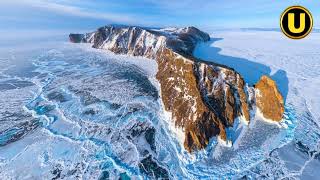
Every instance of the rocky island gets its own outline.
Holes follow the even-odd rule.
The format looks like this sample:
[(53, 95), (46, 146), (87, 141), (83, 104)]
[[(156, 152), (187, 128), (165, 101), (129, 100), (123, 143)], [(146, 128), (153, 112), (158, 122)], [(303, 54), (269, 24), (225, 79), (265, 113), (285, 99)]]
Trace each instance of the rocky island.
[(192, 152), (205, 148), (208, 144), (211, 137), (217, 136), (222, 140), (227, 141), (226, 128), (234, 126), (234, 123), (237, 117), (248, 124), (250, 120), (258, 108), (265, 118), (275, 121), (281, 121), (284, 111), (284, 104), (283, 99), (277, 88), (275, 82), (267, 76), (263, 76), (259, 82), (253, 87), (249, 87), (238, 72), (233, 69), (223, 65), (199, 59), (193, 56), (193, 52), (197, 43), (210, 40), (210, 36), (206, 33), (194, 27), (178, 28), (156, 29), (133, 26), (122, 26), (108, 25), (88, 34), (69, 34), (70, 42), (79, 43), (91, 43), (93, 48), (108, 50), (118, 54), (125, 54), (135, 56), (142, 56), (156, 61), (158, 65), (158, 71), (156, 77), (160, 84), (162, 101), (165, 110), (171, 114), (171, 118), (177, 128), (184, 132), (184, 146), (187, 151)]

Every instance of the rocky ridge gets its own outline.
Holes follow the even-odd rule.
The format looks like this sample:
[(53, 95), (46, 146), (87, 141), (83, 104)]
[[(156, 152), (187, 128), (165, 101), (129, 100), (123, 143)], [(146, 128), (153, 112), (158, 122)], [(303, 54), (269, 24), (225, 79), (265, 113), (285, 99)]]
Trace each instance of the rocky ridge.
[[(223, 65), (210, 62), (206, 62), (196, 58), (192, 54), (197, 43), (210, 40), (210, 36), (194, 27), (159, 29), (152, 29), (133, 26), (114, 26), (112, 25), (99, 28), (96, 32), (84, 34), (70, 34), (69, 38), (71, 42), (80, 43), (92, 43), (94, 48), (109, 50), (117, 54), (126, 54), (136, 56), (141, 56), (156, 60), (158, 64), (158, 71), (156, 77), (160, 84), (162, 101), (164, 105), (165, 110), (171, 113), (175, 126), (183, 131), (185, 135), (184, 144), (185, 149), (190, 152), (204, 148), (208, 145), (210, 137), (218, 136), (223, 140), (227, 140), (226, 128), (233, 126), (236, 118), (241, 118), (244, 122), (250, 123), (250, 111), (257, 101), (257, 107), (262, 110), (263, 115), (268, 118), (277, 121), (281, 120), (283, 112), (284, 106), (282, 97), (274, 83), (263, 83), (273, 81), (265, 76), (256, 86), (259, 96), (252, 96), (256, 90), (252, 87), (248, 87), (239, 73), (232, 69)], [(274, 104), (278, 106), (271, 106)]]
[(262, 76), (258, 83), (255, 85), (256, 93), (256, 104), (258, 108), (259, 108), (265, 118), (277, 121), (281, 121), (284, 111), (284, 102), (283, 98), (280, 93), (275, 82), (271, 79), (266, 76)]

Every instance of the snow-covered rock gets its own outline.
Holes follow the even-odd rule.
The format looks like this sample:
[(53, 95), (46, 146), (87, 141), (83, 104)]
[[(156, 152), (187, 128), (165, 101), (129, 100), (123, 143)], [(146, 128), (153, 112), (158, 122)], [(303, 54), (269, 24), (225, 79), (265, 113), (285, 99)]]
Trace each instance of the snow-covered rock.
[[(209, 143), (210, 138), (218, 135), (222, 140), (227, 141), (226, 128), (233, 127), (235, 118), (242, 117), (246, 122), (250, 121), (249, 107), (253, 107), (249, 104), (249, 96), (247, 92), (246, 84), (240, 74), (231, 68), (223, 65), (205, 61), (198, 59), (192, 55), (197, 43), (210, 40), (209, 35), (194, 27), (161, 29), (152, 29), (133, 26), (115, 26), (111, 25), (100, 28), (94, 32), (82, 35), (76, 34), (70, 34), (70, 40), (73, 42), (83, 42), (92, 43), (94, 48), (109, 50), (117, 54), (126, 54), (136, 56), (141, 56), (156, 60), (158, 64), (158, 71), (156, 77), (160, 84), (162, 101), (166, 112), (170, 112), (173, 121), (176, 127), (183, 131), (185, 135), (184, 146), (186, 150), (190, 152), (205, 148)], [(256, 101), (250, 100), (251, 103)]]

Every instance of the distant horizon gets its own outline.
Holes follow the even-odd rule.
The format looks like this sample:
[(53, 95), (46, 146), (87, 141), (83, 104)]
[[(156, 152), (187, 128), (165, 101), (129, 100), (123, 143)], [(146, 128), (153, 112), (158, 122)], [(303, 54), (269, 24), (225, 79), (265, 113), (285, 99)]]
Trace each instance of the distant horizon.
[[(29, 33), (33, 32), (37, 34), (38, 32), (41, 37), (42, 34), (46, 34), (46, 32), (54, 32), (59, 34), (78, 33), (85, 33), (97, 30), (98, 28), (110, 25), (117, 25), (132, 26), (136, 26), (146, 28), (155, 28), (153, 29), (162, 28), (181, 28), (193, 26), (205, 32), (209, 33), (213, 31), (239, 31), (237, 30), (246, 31), (272, 31), (279, 32), (281, 31), (280, 27), (247, 27), (231, 28), (221, 27), (211, 28), (207, 28), (203, 29), (203, 28), (192, 25), (186, 26), (179, 26), (181, 27), (175, 26), (165, 26), (159, 27), (147, 26), (131, 25), (121, 24), (117, 24), (111, 23), (113, 24), (106, 24), (104, 25), (91, 28), (77, 28), (57, 29), (17, 29), (8, 29), (2, 30), (4, 29), (0, 29), (0, 33), (8, 33), (12, 31), (14, 34), (18, 32), (19, 33)], [(318, 33), (320, 32), (320, 28), (315, 28), (315, 26), (312, 30), (313, 33)]]
[(279, 19), (281, 14), (288, 6), (297, 5), (302, 5), (309, 9), (313, 16), (315, 29), (320, 28), (320, 11), (317, 10), (320, 5), (320, 1), (300, 1), (296, 0), (292, 1), (280, 1), (262, 0), (258, 2), (252, 2), (248, 0), (242, 0), (235, 2), (220, 2), (216, 0), (209, 1), (205, 0), (200, 0), (196, 1), (188, 0), (184, 2), (167, 0), (158, 1), (154, 0), (147, 0), (137, 1), (125, 0), (120, 2), (116, 0), (110, 0), (106, 1), (100, 0), (85, 1), (79, 0), (72, 1), (62, 0), (13, 0), (1, 2), (0, 10), (0, 28), (3, 30), (50, 30), (73, 29), (94, 29), (109, 24), (119, 24), (134, 25), (146, 27), (177, 27), (194, 26), (202, 30), (211, 29), (228, 29), (251, 28), (279, 28)]

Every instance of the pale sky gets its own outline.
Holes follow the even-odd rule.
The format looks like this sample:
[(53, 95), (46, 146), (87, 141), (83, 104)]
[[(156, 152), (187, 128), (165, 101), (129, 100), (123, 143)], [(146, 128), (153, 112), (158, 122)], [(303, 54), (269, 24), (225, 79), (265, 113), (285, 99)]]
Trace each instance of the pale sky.
[(71, 29), (96, 29), (97, 27), (112, 23), (157, 27), (174, 26), (182, 27), (192, 25), (202, 29), (227, 28), (246, 28), (250, 27), (267, 28), (279, 28), (279, 16), (286, 7), (293, 5), (302, 5), (309, 9), (314, 16), (314, 27), (320, 27), (320, 0), (314, 0), (227, 0), (229, 1), (221, 0), (157, 0), (0, 0), (0, 30), (14, 29), (19, 30), (43, 30), (52, 29), (56, 30)]

